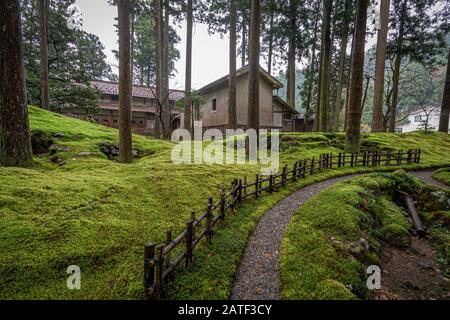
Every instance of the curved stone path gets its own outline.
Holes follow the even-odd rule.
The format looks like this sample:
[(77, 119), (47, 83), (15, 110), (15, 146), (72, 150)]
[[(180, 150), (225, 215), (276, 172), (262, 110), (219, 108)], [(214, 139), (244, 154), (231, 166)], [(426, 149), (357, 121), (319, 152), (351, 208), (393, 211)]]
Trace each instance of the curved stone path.
[[(231, 297), (232, 300), (276, 300), (280, 299), (281, 287), (279, 264), (281, 253), (282, 242), (287, 228), (295, 212), (307, 201), (325, 189), (336, 184), (362, 175), (351, 175), (328, 180), (303, 188), (280, 202), (264, 214), (250, 239), (236, 275), (233, 291)], [(416, 172), (409, 172), (427, 183), (440, 187), (449, 188), (442, 183), (433, 179), (432, 175), (434, 171), (414, 171)]]

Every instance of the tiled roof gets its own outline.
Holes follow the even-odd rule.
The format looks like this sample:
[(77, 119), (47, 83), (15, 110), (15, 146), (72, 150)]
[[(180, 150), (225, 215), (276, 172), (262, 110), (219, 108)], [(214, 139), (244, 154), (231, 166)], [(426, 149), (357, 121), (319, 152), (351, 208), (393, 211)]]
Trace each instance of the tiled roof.
[[(91, 81), (91, 84), (101, 92), (105, 94), (115, 95), (119, 95), (119, 85), (117, 82), (97, 81)], [(155, 89), (146, 86), (142, 86), (134, 85), (133, 88), (133, 97), (154, 99), (155, 97), (154, 93)], [(179, 90), (171, 90), (170, 96), (170, 100), (178, 101), (184, 97), (184, 92)]]
[[(227, 75), (205, 86), (199, 90), (201, 93), (205, 93), (213, 91), (221, 88), (224, 86), (228, 85), (229, 81), (229, 75)], [(261, 75), (265, 78), (273, 85), (273, 89), (278, 89), (283, 87), (283, 84), (260, 66), (260, 71)], [(249, 71), (249, 65), (246, 65), (236, 71), (237, 75), (238, 78), (243, 75), (248, 73)]]

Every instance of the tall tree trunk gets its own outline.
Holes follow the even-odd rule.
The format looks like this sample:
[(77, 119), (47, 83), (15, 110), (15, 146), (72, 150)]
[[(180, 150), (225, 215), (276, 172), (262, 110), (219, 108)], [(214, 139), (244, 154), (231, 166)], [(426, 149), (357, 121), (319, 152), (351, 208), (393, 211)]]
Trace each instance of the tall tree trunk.
[(398, 104), (399, 96), (399, 90), (400, 74), (402, 55), (404, 31), (405, 27), (405, 23), (407, 11), (407, 2), (408, 1), (404, 0), (401, 11), (400, 24), (399, 29), (399, 33), (397, 41), (397, 51), (394, 64), (393, 89), (391, 108), (389, 123), (389, 132), (395, 132), (396, 124), (396, 116)]
[(184, 124), (184, 128), (191, 131), (191, 119), (192, 115), (191, 105), (192, 105), (191, 101), (192, 79), (192, 37), (193, 21), (192, 0), (187, 0), (187, 29), (186, 52), (186, 63), (185, 86), (185, 105)]
[(345, 110), (344, 117), (345, 115), (344, 124), (344, 129), (345, 133), (347, 131), (349, 114), (350, 91), (351, 80), (352, 68), (353, 64), (354, 48), (355, 34), (353, 30), (352, 40), (349, 69), (348, 74), (349, 74), (348, 79), (346, 94)]
[(236, 4), (235, 0), (230, 0), (230, 28), (229, 61), (230, 70), (229, 87), (228, 112), (228, 127), (231, 129), (237, 129), (237, 113), (236, 106), (237, 100), (236, 96), (237, 70), (236, 61), (237, 57), (236, 53), (237, 33), (237, 13)]
[(321, 86), (320, 109), (320, 116), (319, 131), (327, 131), (327, 121), (329, 101), (330, 73), (330, 66), (331, 44), (331, 22), (332, 0), (324, 0), (323, 9), (323, 16), (322, 35), (324, 48), (322, 49), (324, 53), (322, 69), (321, 71), (322, 75)]
[(259, 62), (260, 58), (260, 34), (261, 12), (261, 5), (259, 0), (251, 0), (251, 18), (250, 35), (249, 68), (249, 81), (248, 104), (248, 128), (259, 131), (260, 122), (259, 121), (259, 90), (260, 70), (260, 66)]
[(450, 109), (450, 51), (449, 49), (447, 68), (447, 69), (444, 92), (441, 110), (440, 119), (439, 132), (448, 133), (449, 133)]
[(130, 75), (132, 83), (133, 85), (134, 81), (134, 59), (135, 35), (135, 8), (133, 4), (130, 4), (131, 8), (131, 41), (130, 54), (131, 68)]
[(132, 86), (131, 80), (130, 37), (130, 16), (129, 12), (130, 6), (129, 0), (117, 0), (118, 14), (119, 38), (119, 120), (119, 161), (122, 163), (131, 163), (133, 159), (132, 150), (131, 112)]
[(268, 72), (271, 76), (272, 73), (273, 57), (273, 46), (274, 48), (273, 39), (274, 17), (274, 1), (271, 1), (271, 8), (269, 24), (269, 36), (268, 55)]
[(316, 132), (320, 132), (320, 128), (321, 108), (321, 100), (322, 94), (321, 96), (322, 82), (322, 73), (324, 57), (324, 46), (323, 37), (320, 38), (322, 38), (321, 43), (321, 49), (319, 57), (320, 61), (319, 62), (318, 77), (317, 90), (316, 105), (315, 112), (314, 131)]
[[(317, 33), (318, 32), (314, 31), (314, 36), (312, 48), (312, 54), (310, 70), (306, 100), (306, 104), (305, 109), (306, 107), (305, 118), (305, 129), (309, 122), (310, 118), (309, 118), (311, 110), (312, 94), (314, 77), (316, 61)], [(315, 21), (315, 25), (314, 30), (317, 30), (318, 20), (317, 18)]]
[(247, 47), (247, 35), (248, 31), (247, 30), (247, 26), (246, 11), (244, 8), (242, 11), (242, 32), (241, 57), (241, 64), (243, 68), (245, 66), (247, 61), (246, 57)]
[(369, 0), (357, 0), (356, 20), (355, 27), (354, 53), (351, 80), (350, 94), (349, 111), (349, 118), (346, 139), (346, 149), (351, 152), (359, 152), (360, 142), (361, 120), (361, 116), (362, 112), (361, 108), (363, 91), (364, 67), (365, 47), (367, 20), (367, 13)]
[(342, 112), (342, 98), (343, 82), (345, 70), (347, 54), (348, 37), (349, 33), (348, 28), (351, 11), (350, 11), (352, 3), (351, 0), (345, 0), (345, 10), (342, 29), (341, 43), (341, 47), (339, 61), (338, 79), (336, 101), (335, 107), (334, 124), (334, 131), (337, 132), (339, 131), (340, 120), (340, 116)]
[(50, 108), (49, 95), (49, 86), (48, 77), (49, 73), (48, 62), (48, 39), (47, 35), (48, 25), (48, 20), (49, 0), (38, 0), (39, 31), (40, 37), (40, 75), (41, 97), (41, 107), (48, 110)]
[(26, 167), (32, 165), (32, 155), (28, 117), (27, 99), (26, 94), (24, 68), (22, 42), (22, 33), (20, 11), (20, 5), (18, 0), (11, 0), (9, 1), (0, 1), (0, 48), (0, 156), (0, 165), (5, 166), (15, 166)]
[(170, 139), (171, 131), (170, 125), (171, 123), (171, 115), (169, 83), (169, 25), (170, 9), (170, 5), (169, 0), (164, 0), (164, 22), (163, 61), (163, 78), (162, 76), (163, 84), (163, 108), (162, 112), (163, 132), (163, 139)]
[(294, 108), (296, 107), (296, 14), (298, 2), (297, 0), (290, 0), (289, 21), (289, 48), (288, 53), (287, 86), (287, 103)]
[(380, 15), (380, 27), (378, 31), (376, 62), (375, 73), (374, 98), (372, 128), (372, 132), (383, 132), (383, 111), (385, 70), (385, 66), (387, 46), (387, 38), (389, 26), (389, 18), (390, 0), (381, 0)]
[(161, 129), (162, 125), (161, 121), (162, 105), (163, 98), (162, 97), (162, 75), (163, 35), (163, 28), (162, 13), (161, 0), (154, 0), (155, 29), (155, 53), (156, 57), (155, 70), (155, 129), (155, 138), (157, 139), (161, 138)]

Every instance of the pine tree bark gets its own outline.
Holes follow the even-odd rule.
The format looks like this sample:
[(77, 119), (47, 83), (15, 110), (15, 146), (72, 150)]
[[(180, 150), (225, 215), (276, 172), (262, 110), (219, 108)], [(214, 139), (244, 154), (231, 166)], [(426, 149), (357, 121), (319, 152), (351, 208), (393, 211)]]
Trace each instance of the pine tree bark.
[(184, 128), (191, 131), (192, 105), (191, 99), (192, 81), (192, 39), (193, 19), (193, 15), (192, 0), (187, 0), (187, 30), (186, 53), (186, 63), (185, 86), (185, 105), (184, 124)]
[(117, 0), (118, 14), (119, 38), (119, 121), (119, 161), (122, 163), (130, 163), (133, 161), (132, 148), (131, 114), (132, 85), (131, 74), (130, 25), (130, 5), (129, 0)]
[(362, 112), (361, 108), (363, 91), (364, 69), (365, 45), (367, 21), (367, 13), (369, 0), (357, 0), (356, 21), (355, 25), (354, 46), (354, 52), (352, 64), (352, 68), (350, 94), (348, 121), (348, 125), (346, 137), (346, 149), (350, 152), (359, 152), (360, 142), (361, 120), (361, 116)]
[(249, 63), (249, 81), (248, 104), (248, 128), (253, 129), (259, 132), (260, 123), (259, 118), (259, 91), (260, 69), (260, 35), (261, 13), (261, 5), (259, 0), (251, 0), (251, 23), (250, 30)]
[(347, 86), (346, 94), (345, 111), (344, 116), (345, 114), (344, 125), (344, 130), (346, 133), (348, 126), (349, 107), (351, 78), (353, 61), (354, 49), (354, 42), (355, 38), (354, 35), (355, 35), (353, 30), (352, 38), (351, 51), (350, 58), (349, 69), (348, 73), (349, 75)]
[(229, 64), (230, 68), (229, 73), (229, 88), (228, 111), (228, 127), (231, 129), (237, 129), (237, 112), (236, 108), (237, 100), (236, 95), (237, 73), (237, 68), (236, 64), (237, 56), (236, 52), (237, 48), (237, 13), (236, 4), (235, 0), (230, 0), (230, 29), (229, 60)]
[(162, 125), (161, 121), (162, 109), (162, 104), (163, 100), (162, 95), (162, 66), (163, 44), (163, 30), (162, 11), (161, 0), (154, 0), (154, 8), (155, 30), (155, 61), (155, 126), (155, 138), (160, 140), (161, 136), (161, 129)]
[(268, 72), (271, 76), (272, 73), (273, 57), (273, 49), (274, 45), (273, 42), (274, 42), (273, 38), (274, 18), (274, 1), (272, 1), (271, 4), (271, 8), (269, 24), (269, 36), (268, 55)]
[(324, 132), (328, 129), (327, 125), (328, 109), (329, 105), (330, 69), (331, 41), (331, 22), (332, 0), (324, 0), (323, 9), (323, 23), (322, 27), (323, 49), (324, 54), (322, 68), (321, 72), (322, 74), (321, 86), (320, 109), (320, 117), (319, 130)]
[(337, 88), (337, 92), (335, 108), (334, 123), (334, 131), (337, 132), (339, 131), (340, 120), (340, 116), (342, 112), (342, 100), (343, 82), (345, 70), (347, 54), (348, 37), (349, 33), (349, 21), (351, 13), (350, 9), (352, 4), (351, 0), (345, 0), (345, 10), (343, 22), (341, 41), (341, 47), (339, 59), (338, 81)]
[(449, 49), (447, 68), (444, 92), (441, 110), (440, 119), (439, 132), (448, 133), (449, 133), (450, 110), (450, 51)]
[(49, 92), (49, 83), (48, 78), (49, 74), (48, 59), (48, 38), (47, 34), (48, 26), (48, 20), (49, 0), (38, 0), (38, 10), (39, 24), (40, 46), (40, 75), (41, 97), (41, 107), (48, 110), (50, 109)]
[(169, 140), (171, 137), (171, 114), (170, 97), (169, 80), (170, 76), (169, 65), (169, 54), (170, 56), (169, 47), (169, 31), (170, 5), (169, 0), (164, 0), (164, 39), (163, 52), (164, 50), (163, 59), (163, 87), (164, 93), (163, 116), (162, 115), (163, 123), (163, 131), (164, 139)]
[[(316, 61), (317, 40), (318, 36), (316, 31), (314, 31), (314, 37), (312, 47), (312, 55), (309, 76), (308, 86), (306, 100), (306, 104), (305, 109), (306, 107), (305, 120), (305, 129), (309, 122), (310, 118), (309, 118), (311, 110), (312, 97), (313, 85), (315, 69)], [(315, 21), (315, 25), (314, 30), (317, 30), (318, 20), (317, 18)]]
[(396, 117), (398, 105), (399, 95), (400, 71), (401, 67), (402, 53), (404, 37), (406, 19), (407, 11), (407, 0), (404, 0), (402, 5), (401, 14), (400, 20), (399, 33), (397, 41), (397, 50), (394, 64), (393, 85), (393, 89), (391, 106), (389, 124), (389, 132), (395, 132), (396, 124)]
[(323, 37), (320, 38), (322, 38), (321, 43), (321, 48), (319, 56), (319, 61), (318, 78), (317, 89), (316, 106), (315, 110), (314, 131), (316, 132), (320, 132), (320, 128), (321, 108), (321, 100), (322, 94), (321, 96), (322, 84), (322, 73), (324, 57), (324, 46)]
[(247, 26), (246, 11), (244, 8), (242, 11), (242, 20), (241, 24), (242, 30), (242, 35), (241, 54), (241, 64), (243, 68), (246, 65), (247, 61), (246, 55), (247, 49), (247, 35), (248, 31), (247, 30)]
[(289, 43), (288, 58), (287, 81), (287, 103), (295, 109), (296, 101), (296, 13), (297, 9), (298, 1), (294, 0), (290, 0), (289, 21), (290, 28), (289, 29)]
[(130, 56), (131, 65), (130, 70), (130, 75), (132, 83), (133, 85), (134, 81), (134, 56), (135, 38), (134, 40), (135, 34), (135, 9), (132, 4), (130, 4), (131, 14), (131, 37)]
[(387, 46), (387, 38), (389, 26), (389, 18), (390, 0), (381, 0), (380, 21), (380, 28), (378, 32), (376, 62), (375, 73), (374, 98), (372, 128), (372, 132), (383, 132), (383, 111), (385, 71), (385, 66)]
[(0, 165), (14, 167), (27, 167), (32, 165), (32, 155), (28, 117), (28, 112), (25, 82), (22, 41), (22, 36), (20, 10), (20, 5), (18, 0), (0, 1), (0, 47)]

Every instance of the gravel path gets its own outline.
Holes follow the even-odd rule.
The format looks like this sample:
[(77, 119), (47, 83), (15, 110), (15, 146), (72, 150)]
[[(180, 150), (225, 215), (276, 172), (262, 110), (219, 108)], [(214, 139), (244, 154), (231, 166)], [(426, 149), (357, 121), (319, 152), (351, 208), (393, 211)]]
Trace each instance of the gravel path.
[(237, 273), (231, 299), (234, 300), (275, 300), (279, 299), (281, 285), (279, 273), (279, 262), (280, 258), (282, 241), (286, 230), (290, 222), (292, 217), (299, 207), (326, 188), (336, 184), (350, 179), (359, 175), (354, 175), (336, 178), (315, 184), (304, 188), (287, 197), (265, 213), (258, 224), (254, 233), (251, 237), (248, 244)]
[[(231, 300), (277, 300), (280, 298), (281, 288), (279, 264), (281, 252), (281, 247), (284, 236), (292, 217), (299, 207), (326, 188), (361, 175), (352, 175), (332, 179), (309, 186), (302, 189), (289, 196), (280, 202), (264, 214), (250, 239), (236, 275), (233, 291), (231, 296)], [(432, 178), (433, 171), (419, 171), (411, 173), (425, 182), (441, 187), (448, 187)]]
[(428, 170), (426, 171), (415, 171), (409, 172), (410, 174), (415, 176), (426, 183), (429, 184), (442, 188), (447, 189), (449, 189), (449, 186), (439, 181), (432, 178), (433, 175), (435, 171), (433, 170), (430, 171)]

